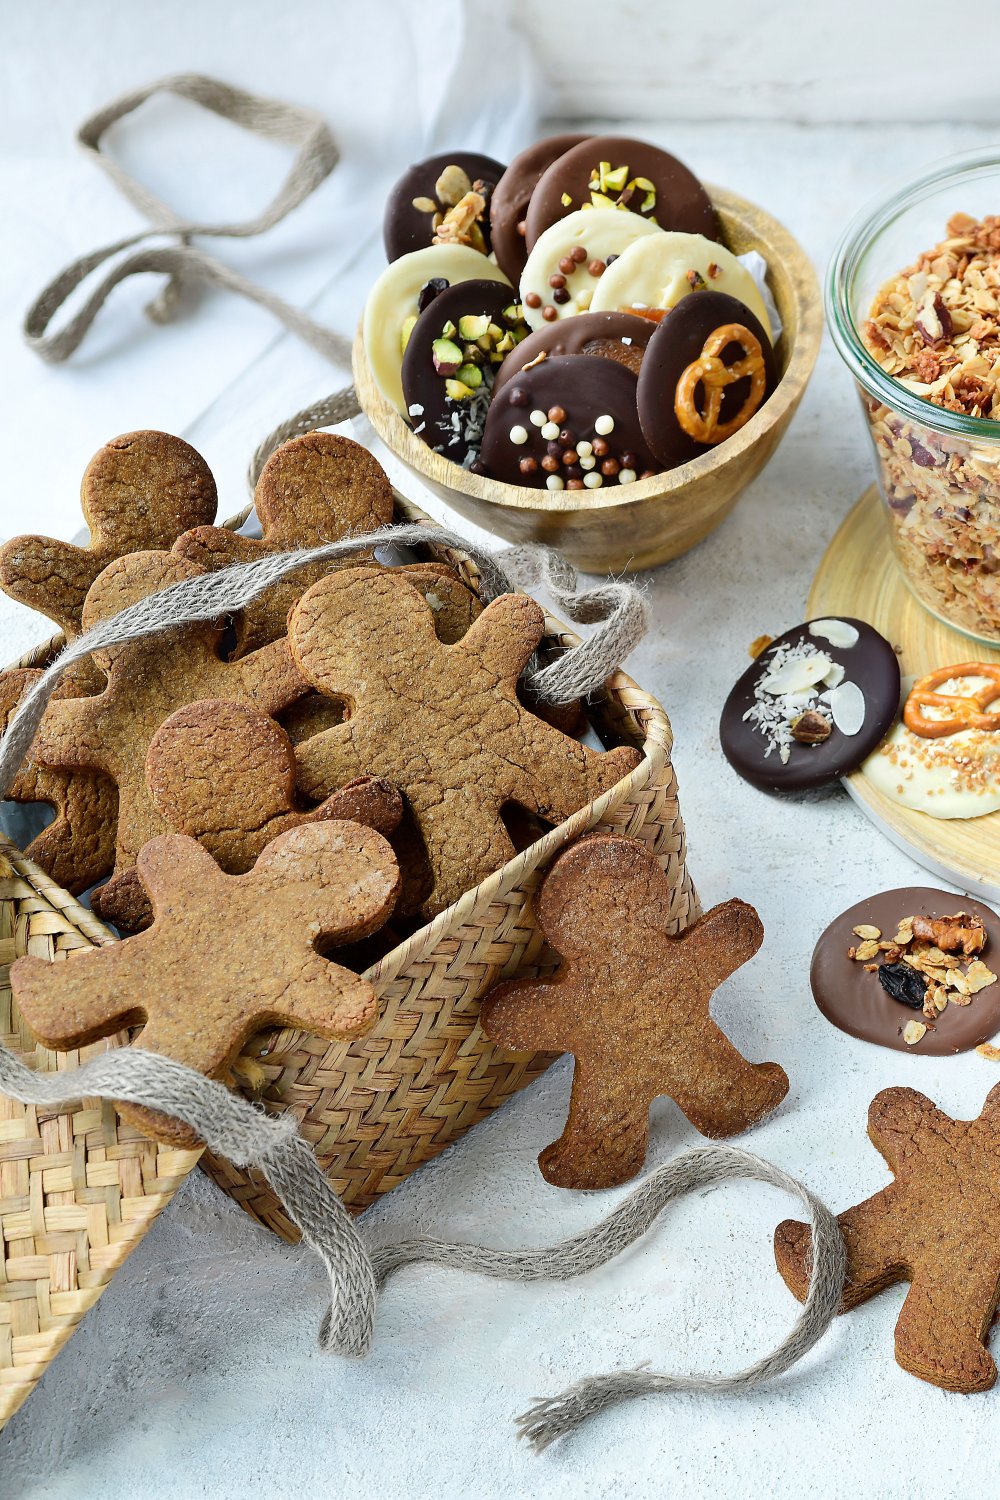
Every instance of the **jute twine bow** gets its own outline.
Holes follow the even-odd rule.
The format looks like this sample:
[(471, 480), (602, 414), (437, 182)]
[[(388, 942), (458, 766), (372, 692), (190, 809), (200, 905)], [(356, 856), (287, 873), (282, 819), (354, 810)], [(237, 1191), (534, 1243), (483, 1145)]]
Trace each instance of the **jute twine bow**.
[[(169, 282), (145, 310), (154, 322), (164, 323), (176, 315), (184, 286), (197, 283), (214, 285), (238, 294), (267, 309), (289, 329), (331, 360), (350, 365), (350, 341), (190, 243), (194, 237), (251, 238), (275, 226), (317, 188), (335, 167), (340, 155), (326, 123), (316, 111), (259, 96), (201, 74), (168, 76), (111, 102), (80, 126), (76, 138), (93, 161), (102, 168), (129, 201), (150, 219), (152, 227), (78, 258), (45, 287), (25, 314), (24, 333), (28, 345), (48, 363), (63, 362), (77, 349), (112, 290), (127, 277), (140, 273), (166, 273)], [(240, 223), (202, 223), (183, 220), (100, 148), (106, 130), (157, 93), (170, 93), (186, 99), (254, 133), (299, 148), (287, 178), (270, 204), (260, 214)], [(47, 332), (54, 316), (72, 294), (100, 265), (141, 245), (112, 267), (95, 288), (81, 309), (58, 332)], [(143, 247), (144, 241), (165, 237), (174, 243)]]
[(313, 1153), (289, 1117), (273, 1118), (219, 1084), (168, 1058), (131, 1047), (104, 1054), (67, 1073), (33, 1073), (0, 1044), (0, 1089), (24, 1104), (61, 1107), (85, 1097), (132, 1101), (174, 1115), (192, 1126), (214, 1151), (243, 1166), (262, 1170), (309, 1245), (322, 1260), (330, 1276), (331, 1301), (320, 1326), (321, 1347), (344, 1356), (365, 1356), (372, 1344), (378, 1292), (391, 1275), (406, 1266), (433, 1264), (513, 1282), (570, 1279), (607, 1263), (647, 1232), (667, 1205), (694, 1190), (732, 1180), (756, 1180), (791, 1192), (804, 1206), (812, 1228), (813, 1259), (808, 1299), (791, 1331), (774, 1350), (733, 1375), (672, 1375), (639, 1367), (582, 1379), (555, 1396), (540, 1398), (515, 1421), (519, 1433), (537, 1453), (609, 1407), (636, 1396), (681, 1391), (736, 1394), (748, 1392), (789, 1369), (818, 1342), (839, 1308), (847, 1257), (837, 1219), (805, 1186), (766, 1160), (735, 1147), (717, 1144), (688, 1151), (654, 1172), (607, 1217), (586, 1230), (547, 1248), (508, 1251), (423, 1237), (371, 1249), (323, 1176)]

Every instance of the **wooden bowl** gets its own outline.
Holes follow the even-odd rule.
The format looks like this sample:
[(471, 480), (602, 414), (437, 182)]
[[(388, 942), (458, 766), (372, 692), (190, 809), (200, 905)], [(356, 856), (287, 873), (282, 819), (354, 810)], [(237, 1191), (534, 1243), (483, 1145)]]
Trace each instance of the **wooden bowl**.
[(782, 377), (773, 396), (740, 431), (716, 449), (674, 469), (616, 489), (552, 492), (507, 484), (469, 472), (428, 448), (380, 393), (371, 374), (359, 329), (353, 351), (354, 382), (360, 405), (386, 445), (452, 508), (479, 526), (513, 541), (540, 541), (557, 547), (580, 568), (593, 572), (639, 570), (682, 555), (709, 534), (730, 512), (743, 488), (759, 473), (779, 443), (804, 393), (818, 353), (822, 330), (821, 298), (815, 272), (803, 249), (780, 223), (753, 204), (723, 189), (709, 188), (729, 247), (736, 255), (757, 249), (768, 263), (768, 279), (784, 328), (775, 351)]

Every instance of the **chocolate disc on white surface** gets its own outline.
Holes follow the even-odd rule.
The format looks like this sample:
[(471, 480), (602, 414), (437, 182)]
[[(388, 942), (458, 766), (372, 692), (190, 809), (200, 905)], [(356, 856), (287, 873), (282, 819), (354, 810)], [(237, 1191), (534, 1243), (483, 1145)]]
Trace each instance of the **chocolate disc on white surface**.
[(864, 621), (845, 617), (809, 621), (775, 639), (743, 673), (728, 696), (720, 720), (720, 742), (727, 759), (740, 776), (765, 791), (796, 792), (827, 785), (852, 772), (877, 745), (891, 725), (899, 708), (900, 674), (897, 656), (888, 641)]

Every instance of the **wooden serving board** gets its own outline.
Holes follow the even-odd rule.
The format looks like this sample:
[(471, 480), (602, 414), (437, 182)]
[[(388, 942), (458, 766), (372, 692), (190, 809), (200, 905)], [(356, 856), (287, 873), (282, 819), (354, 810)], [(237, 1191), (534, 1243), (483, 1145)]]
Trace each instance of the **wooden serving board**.
[[(847, 614), (868, 621), (899, 649), (903, 676), (921, 676), (939, 666), (971, 660), (1000, 663), (1000, 650), (987, 648), (938, 620), (911, 593), (895, 560), (877, 487), (873, 484), (860, 498), (831, 541), (813, 581), (807, 604), (807, 618)], [(843, 781), (849, 794), (878, 828), (926, 868), (970, 893), (1000, 901), (1000, 811), (974, 819), (944, 820), (901, 806), (878, 792), (859, 770)]]

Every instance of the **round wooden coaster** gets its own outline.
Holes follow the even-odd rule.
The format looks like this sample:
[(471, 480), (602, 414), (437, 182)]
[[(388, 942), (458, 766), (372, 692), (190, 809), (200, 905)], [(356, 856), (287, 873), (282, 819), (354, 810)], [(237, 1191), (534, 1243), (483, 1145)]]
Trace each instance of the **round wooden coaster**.
[[(969, 661), (1000, 662), (1000, 651), (975, 643), (928, 612), (911, 593), (895, 560), (875, 484), (861, 496), (833, 538), (814, 578), (807, 605), (807, 618), (848, 614), (872, 624), (899, 650), (902, 676), (917, 677), (945, 664)], [(1000, 811), (968, 820), (943, 820), (900, 806), (877, 791), (859, 770), (843, 781), (851, 796), (880, 831), (925, 867), (971, 893), (1000, 901)]]

